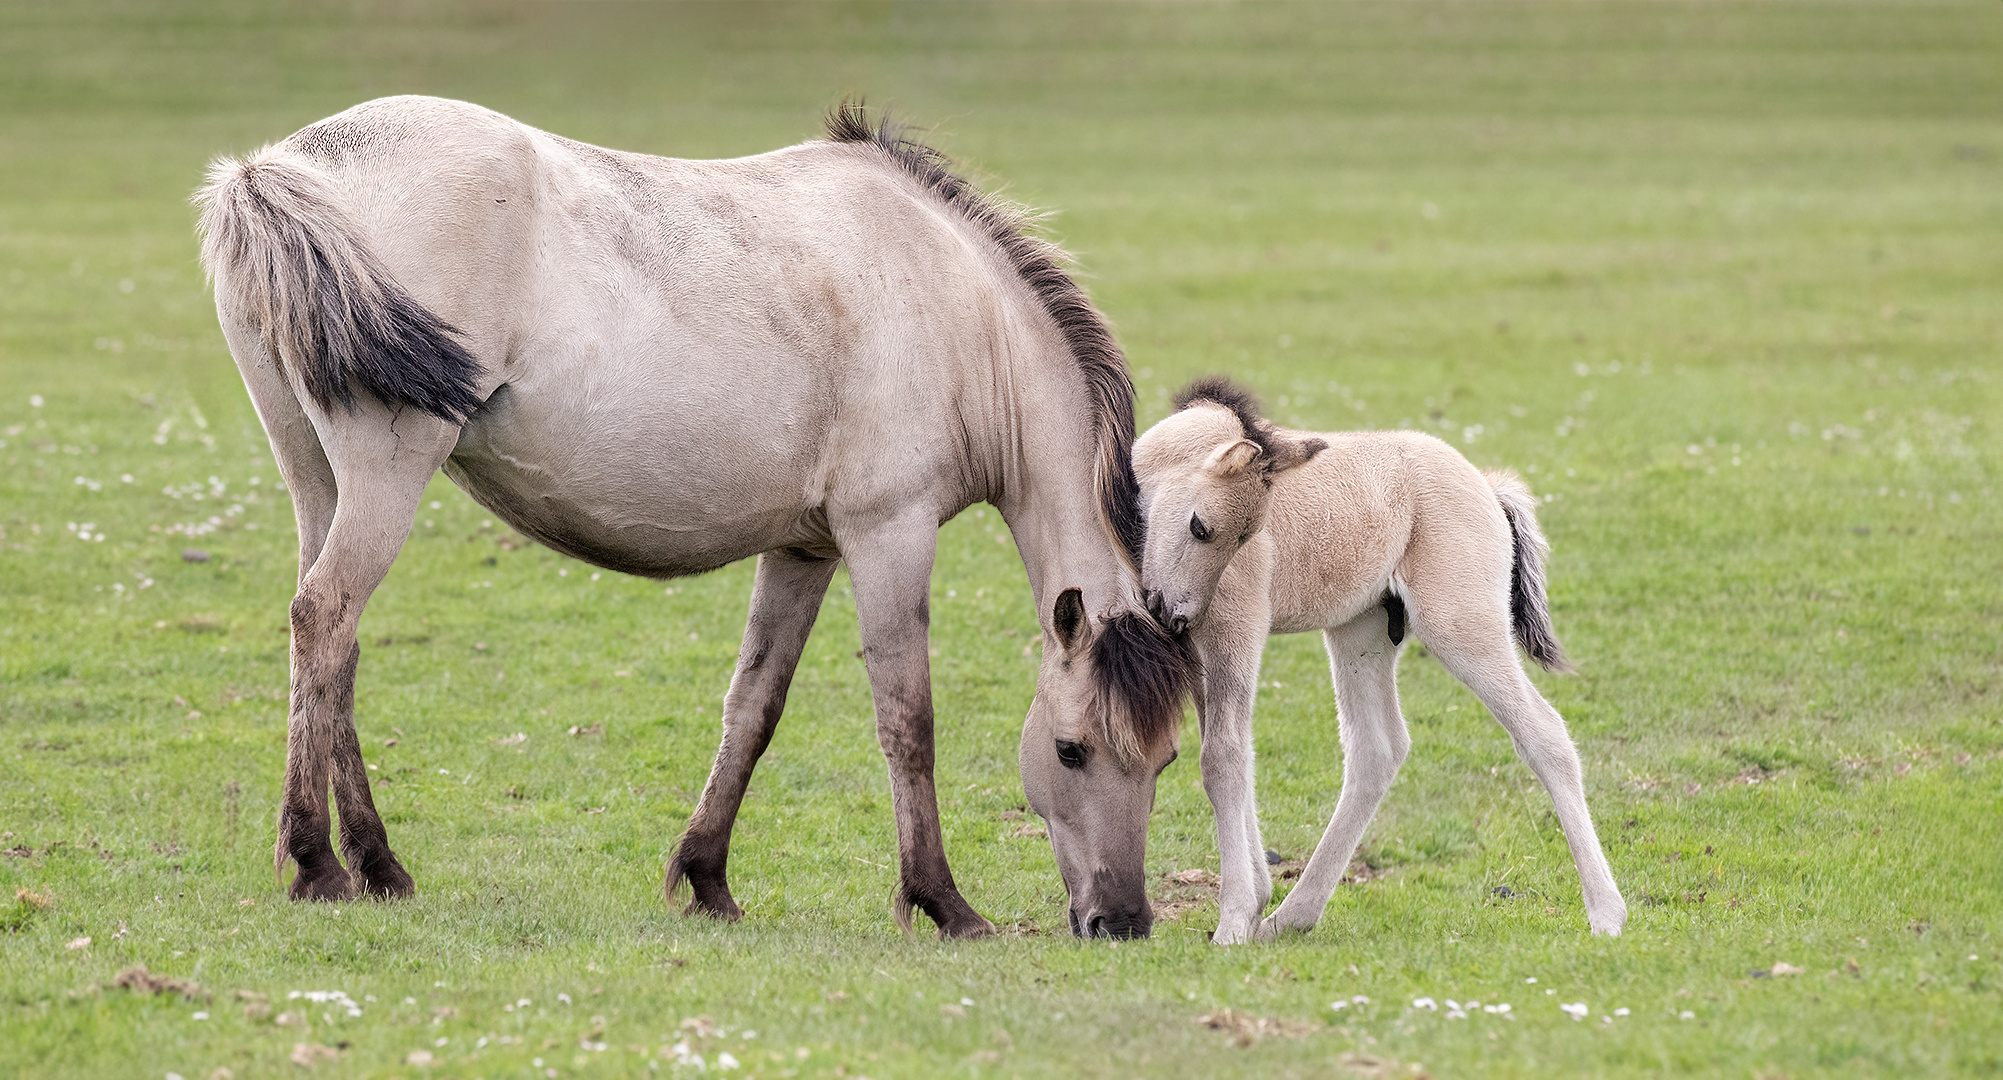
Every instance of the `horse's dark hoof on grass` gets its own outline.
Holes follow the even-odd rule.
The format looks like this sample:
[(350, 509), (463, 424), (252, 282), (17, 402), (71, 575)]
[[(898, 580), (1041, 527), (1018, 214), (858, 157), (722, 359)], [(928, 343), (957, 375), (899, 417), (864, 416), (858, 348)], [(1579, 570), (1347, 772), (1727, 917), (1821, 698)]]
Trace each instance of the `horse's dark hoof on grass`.
[(689, 917), (705, 917), (725, 922), (736, 922), (742, 918), (743, 910), (727, 895), (719, 901), (713, 899), (706, 901), (699, 895), (685, 906), (683, 914)]
[(386, 853), (382, 858), (367, 861), (359, 872), (352, 876), (360, 878), (360, 895), (375, 900), (392, 900), (408, 898), (416, 893), (414, 882), (395, 857)]
[(354, 898), (358, 893), (355, 881), (346, 869), (335, 864), (331, 870), (326, 870), (310, 875), (303, 870), (295, 877), (288, 891), (290, 899), (297, 901), (346, 901)]
[(972, 940), (994, 936), (997, 932), (995, 926), (988, 920), (976, 914), (970, 919), (961, 919), (949, 925), (939, 925), (938, 936), (940, 940)]

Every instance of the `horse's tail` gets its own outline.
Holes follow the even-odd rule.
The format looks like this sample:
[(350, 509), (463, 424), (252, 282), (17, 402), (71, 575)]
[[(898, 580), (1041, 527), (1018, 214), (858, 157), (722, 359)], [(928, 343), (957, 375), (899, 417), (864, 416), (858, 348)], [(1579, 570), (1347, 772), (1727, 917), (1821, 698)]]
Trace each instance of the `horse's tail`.
[(219, 306), (257, 325), (282, 370), (289, 369), (321, 409), (352, 408), (357, 388), (391, 406), (410, 406), (457, 424), (482, 403), (477, 393), (478, 362), (457, 339), (457, 331), (418, 302), (390, 276), (344, 208), (330, 179), (309, 163), (279, 147), (268, 147), (243, 159), (218, 159), (194, 200), (201, 206), (202, 262), (216, 286)]
[(1510, 599), (1514, 635), (1529, 656), (1547, 670), (1568, 673), (1574, 670), (1565, 656), (1550, 619), (1546, 589), (1546, 567), (1549, 545), (1536, 519), (1534, 494), (1518, 476), (1508, 471), (1491, 471), (1483, 473), (1496, 495), (1510, 527), (1513, 546)]

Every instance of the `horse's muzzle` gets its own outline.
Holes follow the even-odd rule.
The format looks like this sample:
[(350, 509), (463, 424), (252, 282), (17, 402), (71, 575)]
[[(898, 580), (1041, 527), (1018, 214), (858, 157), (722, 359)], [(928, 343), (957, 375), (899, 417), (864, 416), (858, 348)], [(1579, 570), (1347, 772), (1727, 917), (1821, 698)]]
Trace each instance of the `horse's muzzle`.
[(1083, 938), (1103, 938), (1119, 940), (1130, 940), (1148, 937), (1151, 932), (1153, 917), (1151, 909), (1145, 904), (1136, 910), (1120, 911), (1094, 911), (1082, 918), (1074, 908), (1069, 912), (1073, 935)]

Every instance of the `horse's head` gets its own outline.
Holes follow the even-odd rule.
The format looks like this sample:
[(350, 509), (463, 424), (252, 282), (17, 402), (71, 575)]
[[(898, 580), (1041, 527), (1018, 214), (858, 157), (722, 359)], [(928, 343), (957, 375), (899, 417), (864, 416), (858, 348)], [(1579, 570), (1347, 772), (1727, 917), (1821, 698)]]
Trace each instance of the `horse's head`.
[(1141, 612), (1089, 615), (1081, 591), (1073, 587), (1058, 594), (1051, 612), (1035, 697), (1026, 720), (1020, 754), (1021, 774), (1030, 806), (1044, 819), (1070, 902), (1070, 923), (1078, 936), (1128, 938), (1147, 936), (1154, 920), (1146, 892), (1145, 847), (1157, 776), (1177, 756), (1182, 703), (1199, 679), (1196, 657), (1185, 636), (1169, 634)]
[(1296, 439), (1283, 434), (1259, 416), (1252, 397), (1223, 379), (1206, 379), (1193, 384), (1176, 397), (1178, 410), (1143, 434), (1135, 444), (1133, 456), (1147, 528), (1140, 583), (1150, 611), (1173, 632), (1179, 633), (1205, 614), (1225, 567), (1250, 538), (1264, 526), (1274, 476), (1307, 461), (1328, 444), (1319, 439)]

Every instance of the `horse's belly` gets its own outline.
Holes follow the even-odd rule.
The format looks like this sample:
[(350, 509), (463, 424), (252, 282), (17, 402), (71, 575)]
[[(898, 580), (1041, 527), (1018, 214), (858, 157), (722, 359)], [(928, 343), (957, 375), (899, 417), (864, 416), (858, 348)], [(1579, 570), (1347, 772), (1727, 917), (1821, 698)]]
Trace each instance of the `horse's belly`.
[(810, 473), (774, 439), (760, 446), (703, 446), (687, 427), (644, 415), (537, 416), (531, 424), (505, 387), (466, 427), (444, 471), (475, 499), (519, 531), (558, 551), (613, 570), (658, 578), (700, 573), (772, 548), (796, 545), (821, 548), (828, 542), (818, 508), (805, 497)]

